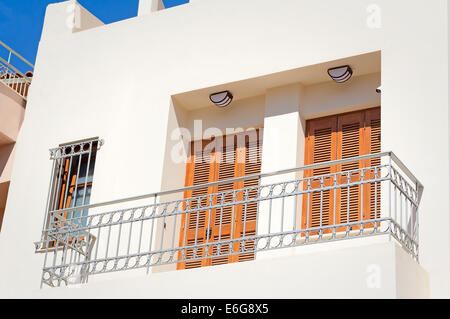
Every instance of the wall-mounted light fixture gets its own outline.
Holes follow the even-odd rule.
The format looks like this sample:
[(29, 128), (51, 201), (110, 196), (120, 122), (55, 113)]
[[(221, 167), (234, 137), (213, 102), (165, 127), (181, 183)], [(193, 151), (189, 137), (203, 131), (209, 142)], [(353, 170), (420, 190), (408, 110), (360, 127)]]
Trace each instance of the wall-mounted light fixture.
[(216, 106), (221, 107), (225, 107), (229, 105), (232, 102), (233, 96), (230, 91), (224, 91), (220, 92), (214, 93), (210, 95), (210, 99)]
[(346, 66), (342, 66), (328, 69), (328, 73), (331, 78), (336, 82), (339, 83), (343, 83), (347, 81), (352, 77), (353, 71), (349, 65), (344, 65)]

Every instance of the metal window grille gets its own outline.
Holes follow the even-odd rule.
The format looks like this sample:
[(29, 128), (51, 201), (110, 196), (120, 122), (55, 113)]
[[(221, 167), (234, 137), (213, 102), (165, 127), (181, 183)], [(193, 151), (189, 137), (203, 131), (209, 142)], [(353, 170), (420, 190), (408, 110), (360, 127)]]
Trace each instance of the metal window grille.
[[(87, 223), (88, 210), (70, 210), (72, 208), (88, 205), (90, 202), (90, 198), (97, 152), (103, 144), (103, 140), (96, 138), (60, 145), (59, 147), (50, 150), (50, 157), (53, 161), (52, 170), (47, 203), (47, 211), (44, 223), (44, 229), (60, 229), (86, 227)], [(87, 233), (83, 231), (77, 231), (62, 235), (55, 232), (43, 231), (41, 245), (36, 249), (47, 252), (62, 250), (65, 251), (64, 261), (74, 261), (82, 256), (88, 256), (89, 252), (89, 248), (94, 239)], [(57, 215), (51, 212), (67, 209), (69, 209)], [(78, 276), (76, 280), (81, 282), (83, 280), (82, 276)], [(69, 249), (71, 257), (66, 256)], [(56, 258), (53, 262), (57, 263)], [(74, 252), (80, 252), (75, 255)]]

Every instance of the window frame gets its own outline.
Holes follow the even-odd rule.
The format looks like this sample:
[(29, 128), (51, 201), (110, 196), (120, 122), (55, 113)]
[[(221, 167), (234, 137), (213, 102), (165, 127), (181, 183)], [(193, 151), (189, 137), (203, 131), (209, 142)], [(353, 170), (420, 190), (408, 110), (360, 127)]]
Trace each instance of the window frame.
[[(95, 168), (97, 157), (97, 153), (104, 144), (104, 140), (97, 137), (61, 144), (55, 148), (50, 149), (50, 160), (52, 160), (52, 166), (46, 206), (46, 215), (44, 221), (42, 236), (43, 245), (36, 250), (46, 250), (63, 248), (64, 243), (56, 244), (57, 240), (49, 238), (49, 232), (52, 227), (58, 226), (57, 222), (51, 220), (51, 215), (56, 212), (70, 208), (88, 205), (90, 200), (84, 199), (83, 205), (70, 205), (77, 199), (76, 192), (81, 188), (85, 190), (84, 196), (86, 196), (88, 188), (92, 191)], [(88, 155), (84, 182), (79, 182), (78, 180), (82, 171), (81, 169), (83, 158), (86, 154)], [(74, 158), (78, 158), (78, 167), (76, 167), (76, 174), (71, 171), (74, 165), (72, 163)], [(64, 218), (73, 213), (69, 211), (65, 211), (61, 213)], [(68, 240), (69, 245), (73, 242), (73, 238)], [(83, 239), (83, 236), (77, 236), (78, 238)], [(64, 221), (60, 224), (64, 227)], [(83, 212), (80, 217), (84, 217)], [(90, 168), (92, 164), (92, 170)]]

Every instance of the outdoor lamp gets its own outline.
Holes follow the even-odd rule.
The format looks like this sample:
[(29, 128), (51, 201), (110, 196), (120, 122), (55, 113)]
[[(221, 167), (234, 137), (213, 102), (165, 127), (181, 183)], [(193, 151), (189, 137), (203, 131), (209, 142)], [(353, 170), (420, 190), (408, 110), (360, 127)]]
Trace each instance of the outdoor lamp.
[(231, 103), (233, 98), (233, 95), (228, 91), (224, 91), (222, 92), (214, 93), (210, 95), (210, 99), (216, 106), (221, 107), (225, 107)]
[(336, 82), (339, 83), (343, 83), (350, 79), (353, 73), (352, 68), (348, 65), (344, 66), (342, 66), (334, 68), (330, 68), (328, 71), (329, 76)]

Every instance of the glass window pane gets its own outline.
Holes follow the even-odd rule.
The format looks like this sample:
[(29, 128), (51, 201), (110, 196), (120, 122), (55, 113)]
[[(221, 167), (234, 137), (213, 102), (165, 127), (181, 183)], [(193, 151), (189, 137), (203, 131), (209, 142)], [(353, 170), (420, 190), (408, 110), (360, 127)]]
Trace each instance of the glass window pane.
[[(78, 183), (85, 183), (86, 181), (86, 172), (88, 164), (88, 154), (83, 154), (82, 159), (80, 166), (80, 170), (78, 178)], [(92, 156), (90, 161), (89, 164), (89, 168), (87, 178), (87, 182), (92, 182), (95, 164), (95, 156)]]
[[(77, 188), (76, 192), (73, 196), (70, 207), (76, 207), (80, 206), (87, 205), (90, 203), (90, 199), (92, 186), (87, 186), (86, 189), (86, 193), (84, 186)], [(68, 214), (68, 218), (76, 218), (83, 217), (88, 215), (88, 211), (86, 208), (85, 210), (79, 211), (71, 212)], [(74, 223), (79, 224), (86, 226), (86, 219), (82, 218), (84, 219), (78, 219), (74, 220)]]

